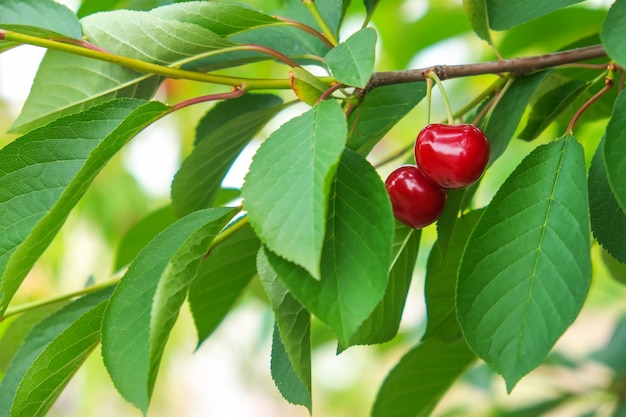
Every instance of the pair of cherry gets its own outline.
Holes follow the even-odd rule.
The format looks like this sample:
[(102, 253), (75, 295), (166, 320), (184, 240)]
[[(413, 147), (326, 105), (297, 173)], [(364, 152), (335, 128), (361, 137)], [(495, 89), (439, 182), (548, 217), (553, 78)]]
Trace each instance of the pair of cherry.
[(484, 133), (478, 127), (468, 124), (453, 125), (437, 124), (429, 124), (418, 134), (414, 149), (416, 165), (404, 165), (391, 172), (385, 183), (391, 201), (394, 214), (397, 219), (408, 226), (415, 228), (422, 228), (436, 221), (443, 212), (447, 198), (447, 190), (465, 188), (478, 180), (486, 168), (489, 158), (489, 143)]

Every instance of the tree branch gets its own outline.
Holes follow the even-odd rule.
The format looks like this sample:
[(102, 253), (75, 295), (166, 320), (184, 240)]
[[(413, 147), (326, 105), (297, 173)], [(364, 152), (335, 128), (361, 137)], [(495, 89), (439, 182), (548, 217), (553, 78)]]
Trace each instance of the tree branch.
[(463, 65), (439, 65), (425, 68), (386, 72), (377, 72), (373, 74), (368, 86), (368, 90), (385, 85), (405, 83), (417, 81), (424, 81), (427, 77), (428, 72), (433, 72), (442, 80), (461, 77), (489, 74), (499, 74), (503, 73), (526, 74), (542, 69), (561, 65), (574, 63), (596, 58), (608, 57), (602, 44), (588, 47), (575, 49), (543, 55)]

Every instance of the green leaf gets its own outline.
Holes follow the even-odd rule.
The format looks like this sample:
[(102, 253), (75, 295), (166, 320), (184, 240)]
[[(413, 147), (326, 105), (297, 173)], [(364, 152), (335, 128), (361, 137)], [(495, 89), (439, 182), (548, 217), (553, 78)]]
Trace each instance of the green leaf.
[(224, 226), (236, 213), (237, 209), (215, 208), (195, 212), (177, 221), (158, 235), (137, 256), (117, 286), (107, 307), (102, 324), (102, 353), (105, 365), (117, 389), (122, 396), (146, 414), (165, 344), (183, 303), (190, 283), (195, 277), (202, 259), (207, 252), (209, 245)]
[(391, 249), (393, 241), (394, 223), (389, 201), (384, 185), (374, 168), (362, 157), (350, 150), (346, 150), (341, 160), (331, 194), (321, 267), (321, 280), (315, 280), (303, 269), (282, 259), (269, 251), (265, 250), (269, 265), (298, 301), (325, 323), (336, 333), (342, 346), (349, 346), (352, 337), (382, 299), (387, 288), (389, 269), (391, 265)]
[(345, 145), (347, 132), (346, 121), (339, 105), (334, 100), (326, 101), (284, 124), (263, 143), (254, 157), (242, 189), (242, 194), (250, 222), (263, 244), (280, 256), (303, 267), (318, 280), (320, 276), (320, 259), (322, 255), (328, 198), (335, 171)]
[(626, 234), (626, 214), (621, 209), (612, 192), (608, 181), (606, 169), (604, 161), (604, 146), (605, 140), (604, 137), (597, 148), (591, 163), (588, 178), (589, 201), (590, 207), (590, 222), (593, 235), (606, 251), (610, 253), (613, 257), (623, 263), (626, 263), (626, 248), (623, 244), (623, 238)]
[(464, 213), (465, 210), (468, 209), (473, 197), (477, 190), (481, 181), (479, 180), (471, 186), (464, 189), (448, 190), (446, 205), (442, 214), (439, 218), (436, 224), (437, 232), (437, 244), (442, 255), (445, 255), (447, 251), (459, 220), (459, 213)]
[(625, 214), (626, 212), (626, 181), (623, 180), (626, 178), (626, 161), (623, 157), (626, 146), (626, 120), (623, 116), (626, 111), (626, 94), (621, 92), (615, 102), (613, 112), (606, 129), (604, 148), (604, 158), (607, 176), (610, 187), (617, 202)]
[(541, 0), (528, 0), (523, 2), (519, 2), (507, 0), (487, 0), (489, 20), (492, 29), (497, 30), (504, 30), (516, 26), (573, 4), (579, 3), (584, 0), (553, 0), (549, 1)]
[(0, 340), (0, 375), (5, 373), (11, 360), (22, 344), (34, 326), (68, 303), (64, 301), (55, 303), (22, 313), (9, 323), (3, 321), (2, 325), (8, 325), (8, 327), (3, 333)]
[(294, 404), (306, 406), (310, 412), (312, 407), (311, 388), (311, 345), (310, 314), (293, 296), (281, 281), (272, 268), (267, 257), (266, 252), (262, 250), (258, 255), (257, 262), (260, 279), (274, 311), (276, 323), (273, 336), (271, 368), (273, 378), (277, 387), (285, 399)]
[[(141, 11), (119, 10), (90, 15), (81, 20), (85, 37), (92, 43), (109, 52), (151, 63), (195, 69), (194, 61), (206, 53), (238, 45), (221, 37), (214, 30), (231, 35), (261, 25), (273, 23), (277, 20), (245, 7), (215, 2), (184, 2), (146, 12)], [(98, 103), (118, 97), (132, 97), (149, 99), (154, 93), (162, 78), (145, 74), (110, 63), (56, 51), (48, 51), (43, 59), (22, 112), (10, 129), (16, 132), (23, 132), (42, 125), (61, 116), (77, 112)], [(239, 24), (232, 23), (232, 19), (221, 20), (222, 14), (248, 17)]]
[(0, 417), (32, 416), (44, 416), (49, 408), (84, 360), (100, 341), (100, 324), (104, 308), (113, 288), (108, 288), (76, 300), (49, 316), (34, 327), (12, 360), (4, 377), (0, 382)]
[(591, 356), (592, 359), (605, 365), (621, 376), (626, 375), (626, 365), (623, 360), (623, 349), (626, 344), (626, 316), (621, 316), (617, 322), (610, 340), (604, 347), (595, 352)]
[(114, 266), (114, 270), (119, 270), (130, 263), (135, 257), (156, 235), (176, 221), (172, 208), (168, 205), (154, 211), (149, 214), (132, 227), (123, 237), (117, 249)]
[(300, 67), (295, 67), (289, 73), (290, 85), (292, 90), (299, 99), (310, 106), (315, 106), (320, 97), (331, 87), (305, 69)]
[(527, 106), (530, 102), (533, 95), (542, 82), (550, 73), (550, 71), (542, 71), (532, 75), (516, 78), (494, 108), (490, 117), (484, 130), (487, 137), (490, 143), (490, 160), (489, 164), (493, 163), (506, 149), (514, 135), (521, 120)]
[(623, 41), (626, 34), (626, 2), (623, 0), (616, 0), (610, 8), (607, 14), (601, 30), (601, 39), (608, 55), (618, 63), (622, 67), (626, 66), (626, 46)]
[(144, 127), (162, 115), (170, 107), (158, 102), (147, 103), (140, 100), (122, 99), (109, 102), (81, 113), (61, 119), (15, 140), (0, 151), (0, 211), (3, 215), (0, 220), (0, 312), (4, 312), (8, 303), (30, 269), (52, 240), (75, 205), (86, 191), (97, 174), (116, 152)]
[(248, 224), (231, 236), (212, 249), (208, 257), (201, 264), (196, 277), (190, 287), (188, 300), (198, 336), (198, 346), (211, 335), (231, 309), (256, 273), (256, 257), (260, 247), (260, 242)]
[(181, 217), (194, 211), (213, 206), (219, 191), (222, 180), (241, 151), (260, 129), (277, 113), (284, 107), (280, 98), (273, 95), (248, 94), (239, 98), (224, 101), (211, 108), (200, 121), (196, 129), (196, 145), (192, 152), (185, 160), (173, 180), (171, 194), (173, 208), (176, 215)]
[(401, 84), (379, 87), (367, 93), (361, 104), (351, 114), (349, 120), (350, 131), (349, 136), (349, 147), (362, 155), (367, 155), (372, 149), (395, 124), (406, 115), (425, 97), (426, 91), (425, 83), (421, 82)]
[(533, 105), (526, 125), (523, 131), (519, 134), (519, 138), (526, 140), (532, 140), (536, 138), (571, 104), (589, 87), (589, 83), (581, 80), (573, 80), (564, 83), (552, 89), (541, 96)]
[(77, 14), (81, 18), (90, 14), (105, 11), (109, 11), (117, 9), (124, 8), (135, 10), (149, 10), (159, 6), (176, 2), (176, 0), (83, 0), (80, 4)]
[(510, 392), (519, 379), (541, 363), (557, 340), (575, 319), (581, 308), (589, 288), (591, 269), (587, 190), (585, 162), (582, 147), (573, 137), (569, 136), (537, 148), (527, 156), (500, 188), (476, 226), (468, 242), (459, 271), (457, 291), (457, 315), (466, 340), (475, 353), (482, 358), (504, 377)]
[[(350, 345), (376, 344), (387, 342), (397, 335), (416, 262), (421, 235), (421, 231), (407, 227), (396, 221), (393, 246), (393, 260), (389, 275), (389, 280), (383, 298), (368, 318), (361, 325), (350, 341)], [(341, 351), (344, 346), (340, 346)]]
[(381, 0), (363, 0), (364, 6), (365, 6), (367, 15), (366, 19), (366, 23), (370, 21), (373, 14), (376, 8), (380, 1)]
[(405, 354), (395, 367), (391, 371), (381, 386), (376, 398), (372, 412), (372, 417), (414, 417), (420, 415), (428, 415), (436, 404), (451, 385), (475, 360), (475, 356), (467, 346), (464, 341), (460, 340), (453, 344), (444, 344), (439, 339), (431, 338), (425, 340)]
[(487, 0), (463, 0), (464, 9), (472, 28), (478, 37), (492, 45), (494, 44), (489, 26), (489, 20), (487, 12)]
[(459, 219), (455, 224), (447, 249), (444, 253), (441, 247), (437, 241), (432, 248), (428, 259), (425, 286), (425, 295), (427, 311), (427, 328), (425, 338), (432, 336), (440, 338), (444, 342), (448, 343), (458, 340), (461, 336), (461, 331), (457, 322), (456, 313), (455, 297), (458, 272), (462, 257), (469, 237), (479, 219), (482, 214), (483, 210), (477, 210), (468, 213)]
[[(80, 22), (74, 13), (64, 5), (50, 0), (3, 0), (0, 4), (0, 28), (18, 32), (34, 36), (47, 37), (63, 37), (82, 40), (82, 32)], [(3, 42), (0, 42), (0, 49), (1, 51)]]
[(377, 38), (376, 31), (371, 28), (365, 28), (356, 32), (345, 41), (339, 44), (325, 55), (324, 62), (328, 67), (330, 71), (337, 81), (348, 86), (362, 88), (366, 87), (373, 72), (375, 59), (375, 51)]

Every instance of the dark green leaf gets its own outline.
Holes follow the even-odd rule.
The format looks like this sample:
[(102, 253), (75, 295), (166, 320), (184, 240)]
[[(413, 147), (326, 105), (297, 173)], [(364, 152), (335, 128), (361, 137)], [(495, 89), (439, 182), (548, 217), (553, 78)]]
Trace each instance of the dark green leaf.
[(380, 0), (363, 0), (363, 2), (365, 6), (367, 15), (366, 19), (366, 23), (369, 22)]
[(367, 155), (383, 136), (401, 119), (407, 114), (425, 97), (426, 91), (425, 83), (421, 82), (392, 85), (377, 88), (369, 92), (351, 115), (349, 119), (350, 130), (349, 135), (349, 147), (362, 155)]
[(244, 205), (249, 215), (250, 222), (260, 239), (269, 249), (282, 257), (303, 267), (316, 278), (320, 278), (320, 259), (322, 255), (328, 198), (335, 171), (346, 142), (347, 128), (345, 118), (339, 105), (334, 101), (326, 101), (284, 124), (265, 141), (254, 156), (242, 190)]
[(480, 219), (468, 241), (459, 272), (456, 301), (458, 318), (466, 340), (474, 352), (505, 377), (509, 392), (520, 378), (541, 363), (557, 340), (575, 319), (581, 308), (589, 288), (591, 271), (587, 190), (585, 162), (582, 147), (573, 137), (569, 136), (537, 148), (526, 157), (500, 188)]
[[(78, 19), (70, 9), (63, 5), (51, 0), (3, 0), (0, 4), (0, 28), (19, 32), (30, 35), (44, 37), (63, 37), (77, 39), (82, 39), (82, 32), (80, 23)], [(2, 48), (4, 42), (0, 42), (0, 51)]]
[(363, 322), (355, 335), (351, 338), (350, 344), (355, 345), (383, 343), (392, 339), (397, 334), (402, 316), (417, 257), (421, 235), (420, 231), (405, 226), (396, 221), (393, 248), (393, 260), (388, 282), (384, 297), (374, 310), (368, 319)]
[(116, 271), (129, 264), (142, 249), (159, 233), (173, 223), (176, 219), (172, 210), (172, 207), (168, 205), (154, 211), (140, 221), (124, 235), (118, 247), (116, 255), (115, 266)]
[(608, 55), (618, 63), (622, 67), (626, 66), (626, 46), (623, 40), (626, 36), (626, 3), (622, 0), (617, 0), (612, 5), (607, 14), (601, 30), (601, 38)]
[(311, 393), (311, 357), (310, 314), (293, 296), (279, 279), (269, 262), (265, 250), (259, 251), (257, 262), (260, 279), (271, 303), (275, 316), (276, 324), (273, 337), (271, 369), (273, 378), (277, 387), (285, 399), (292, 403), (305, 406), (311, 411), (312, 404)]
[(368, 83), (374, 69), (375, 55), (375, 50), (377, 38), (376, 31), (371, 28), (366, 28), (358, 31), (347, 39), (328, 52), (324, 58), (325, 63), (337, 81), (348, 86), (365, 88)]
[(493, 41), (489, 27), (489, 19), (487, 13), (487, 0), (463, 0), (464, 9), (470, 23), (475, 33), (483, 40), (493, 45)]
[(603, 139), (598, 146), (591, 163), (589, 171), (588, 182), (590, 213), (590, 222), (592, 231), (594, 236), (606, 251), (622, 263), (626, 263), (626, 248), (623, 239), (626, 234), (626, 214), (621, 209), (612, 192), (608, 180), (604, 160), (604, 147), (605, 139)]
[(534, 74), (516, 79), (504, 94), (495, 107), (490, 117), (484, 130), (489, 140), (491, 148), (490, 159), (490, 164), (498, 158), (505, 150), (515, 133), (526, 108), (536, 90), (550, 71), (544, 71)]
[(30, 269), (52, 240), (74, 206), (87, 190), (96, 175), (116, 152), (144, 127), (162, 115), (170, 107), (158, 102), (149, 103), (133, 99), (122, 99), (109, 102), (75, 115), (60, 119), (46, 126), (15, 140), (0, 151), (0, 212), (4, 213), (0, 218), (0, 312), (4, 311), (8, 303)]
[(212, 249), (209, 255), (201, 264), (196, 277), (191, 284), (188, 299), (198, 336), (198, 345), (208, 338), (219, 325), (243, 292), (256, 272), (256, 257), (260, 246), (260, 242), (248, 224)]
[(626, 181), (623, 180), (626, 178), (626, 159), (623, 157), (626, 150), (626, 118), (622, 116), (626, 113), (626, 93), (622, 92), (618, 97), (615, 103), (612, 116), (608, 123), (606, 131), (604, 147), (604, 158), (607, 176), (610, 187), (617, 202), (625, 214), (626, 212)]
[(431, 338), (422, 342), (407, 353), (402, 358), (389, 374), (382, 385), (375, 401), (371, 417), (412, 417), (428, 414), (452, 384), (476, 358), (467, 346), (464, 341), (460, 340), (453, 344), (445, 344), (435, 338)]
[(107, 288), (79, 299), (62, 308), (36, 325), (29, 334), (10, 364), (4, 377), (0, 382), (0, 417), (21, 416), (27, 417), (43, 416), (61, 392), (63, 388), (88, 355), (98, 344), (100, 337), (100, 325), (103, 311), (113, 288)]
[(212, 207), (218, 194), (222, 180), (241, 151), (260, 129), (279, 111), (283, 108), (281, 99), (273, 95), (248, 94), (239, 98), (222, 102), (213, 107), (200, 121), (196, 130), (196, 145), (191, 154), (187, 157), (173, 180), (171, 194), (173, 208), (176, 215), (181, 217), (196, 210)]
[(447, 343), (457, 340), (461, 337), (460, 329), (456, 317), (455, 297), (458, 271), (465, 248), (469, 237), (479, 219), (482, 214), (482, 209), (468, 213), (456, 222), (446, 251), (442, 252), (441, 247), (437, 241), (431, 250), (428, 261), (425, 288), (425, 294), (428, 320), (426, 333), (425, 337), (437, 337)]
[(526, 140), (532, 140), (536, 138), (571, 104), (587, 89), (590, 83), (580, 80), (573, 80), (564, 83), (552, 89), (544, 94), (534, 103), (526, 125), (523, 131), (519, 134), (519, 138)]
[(555, 11), (573, 4), (579, 3), (584, 0), (553, 0), (549, 1), (541, 0), (529, 0), (521, 2), (506, 0), (487, 0), (489, 20), (492, 29), (497, 30), (505, 30)]
[(325, 323), (336, 333), (342, 346), (349, 347), (351, 339), (364, 320), (368, 318), (384, 296), (388, 281), (394, 226), (389, 200), (383, 184), (377, 173), (369, 163), (353, 151), (346, 150), (341, 160), (333, 186), (329, 207), (327, 226), (321, 265), (321, 280), (316, 280), (303, 269), (282, 259), (266, 250), (269, 265), (298, 301)]
[(145, 413), (148, 407), (165, 344), (183, 303), (190, 283), (196, 276), (200, 263), (213, 239), (237, 211), (233, 209), (215, 208), (195, 212), (177, 221), (154, 238), (137, 256), (117, 286), (107, 307), (102, 324), (102, 352), (105, 365), (117, 389), (122, 396)]

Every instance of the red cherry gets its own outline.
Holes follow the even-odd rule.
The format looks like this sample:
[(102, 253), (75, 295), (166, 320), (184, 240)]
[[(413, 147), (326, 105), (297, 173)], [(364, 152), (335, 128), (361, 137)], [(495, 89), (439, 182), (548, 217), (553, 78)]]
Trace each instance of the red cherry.
[(408, 226), (415, 228), (422, 228), (436, 221), (444, 210), (447, 197), (447, 192), (430, 181), (416, 166), (410, 165), (406, 165), (398, 168), (389, 175), (385, 183), (387, 191), (390, 197), (394, 214), (397, 219)]
[(430, 124), (420, 131), (417, 137), (415, 145), (415, 158), (418, 166), (430, 179), (443, 188), (464, 188), (476, 182), (484, 172), (489, 159), (489, 143), (483, 131), (477, 127), (469, 124), (452, 125), (438, 124)]

